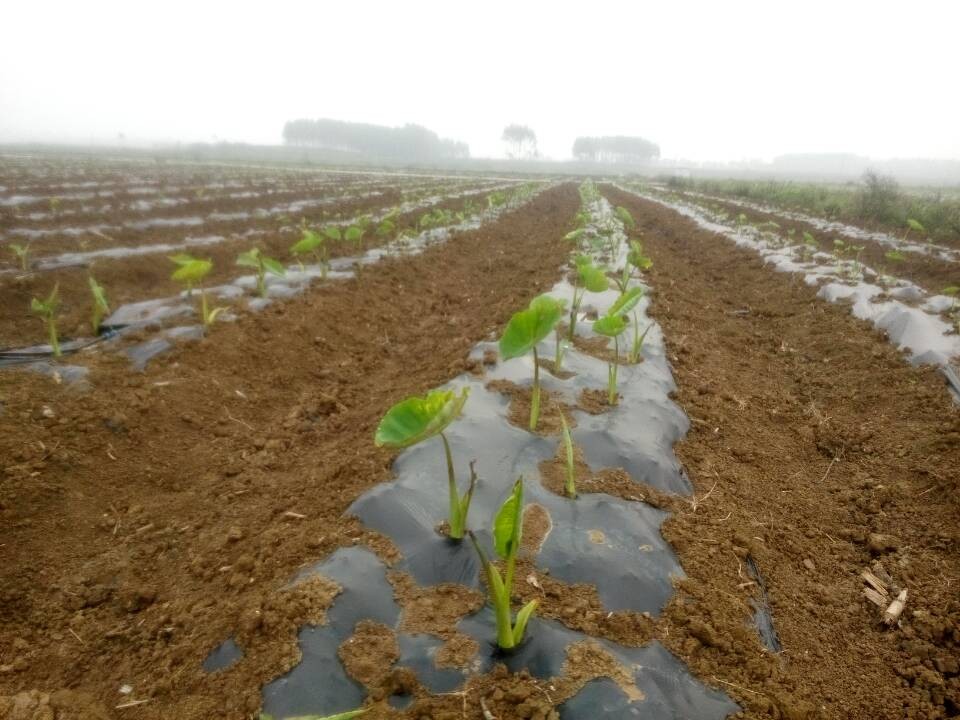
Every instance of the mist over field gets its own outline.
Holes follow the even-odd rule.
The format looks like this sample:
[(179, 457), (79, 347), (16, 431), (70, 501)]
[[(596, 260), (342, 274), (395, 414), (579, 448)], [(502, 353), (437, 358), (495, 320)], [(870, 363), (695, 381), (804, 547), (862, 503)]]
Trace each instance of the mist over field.
[[(5, 8), (5, 39), (0, 48), (0, 143), (41, 143), (133, 147), (196, 143), (282, 144), (288, 121), (324, 119), (398, 128), (414, 124), (461, 148), (452, 157), (574, 159), (577, 138), (631, 137), (654, 143), (658, 152), (646, 160), (669, 166), (765, 167), (791, 174), (857, 175), (876, 161), (921, 157), (938, 163), (891, 165), (889, 172), (960, 178), (955, 161), (960, 160), (960, 96), (952, 90), (960, 5), (926, 0), (911, 4), (810, 2), (798, 7), (751, 1), (723, 4), (689, 1), (660, 5), (601, 2), (575, 7), (539, 2), (518, 4), (497, 0), (474, 9), (443, 2), (270, 3), (131, 3), (97, 0), (88, 3), (50, 2), (14, 3)], [(536, 141), (524, 149), (504, 140), (504, 129), (513, 123), (533, 131)]]

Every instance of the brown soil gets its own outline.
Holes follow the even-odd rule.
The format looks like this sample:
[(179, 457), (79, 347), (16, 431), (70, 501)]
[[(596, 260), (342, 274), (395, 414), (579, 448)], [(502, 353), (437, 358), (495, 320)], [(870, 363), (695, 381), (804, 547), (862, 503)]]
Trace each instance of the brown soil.
[[(392, 546), (342, 514), (351, 501), (372, 485), (389, 480), (393, 453), (375, 448), (370, 438), (382, 414), (398, 398), (436, 386), (465, 369), (469, 348), (502, 327), (513, 311), (550, 286), (568, 250), (562, 239), (579, 204), (574, 185), (554, 189), (487, 227), (461, 235), (418, 256), (385, 260), (364, 271), (364, 278), (315, 288), (305, 295), (217, 328), (207, 339), (161, 358), (143, 374), (131, 375), (120, 357), (90, 357), (93, 394), (80, 395), (43, 377), (15, 372), (0, 373), (0, 446), (5, 461), (0, 483), (0, 617), (0, 695), (69, 689), (74, 717), (127, 717), (114, 707), (128, 699), (150, 699), (134, 711), (143, 718), (247, 717), (258, 709), (260, 686), (293, 665), (296, 658), (296, 625), (323, 602), (295, 600), (278, 591), (301, 566), (321, 560), (339, 546), (364, 542), (389, 561)], [(231, 634), (244, 649), (244, 658), (226, 672), (205, 674), (199, 665), (209, 651)], [(460, 711), (460, 697), (429, 702)], [(123, 684), (133, 685), (132, 696), (117, 695)]]
[[(960, 710), (960, 600), (959, 511), (960, 414), (933, 368), (913, 368), (870, 326), (852, 318), (846, 308), (816, 301), (815, 291), (796, 279), (763, 268), (759, 258), (666, 209), (609, 188), (607, 197), (632, 211), (654, 263), (650, 278), (656, 290), (652, 313), (663, 326), (680, 391), (677, 399), (694, 424), (677, 451), (695, 483), (696, 498), (665, 524), (665, 537), (676, 547), (687, 575), (657, 635), (703, 679), (715, 678), (745, 707), (747, 717), (902, 719), (955, 717)], [(879, 610), (863, 598), (860, 571), (877, 560), (910, 595), (900, 626), (887, 630), (879, 622)], [(748, 553), (755, 559), (766, 583), (783, 652), (776, 656), (764, 650), (747, 626), (756, 589), (743, 563)]]
[(752, 222), (777, 222), (784, 234), (791, 228), (795, 228), (795, 242), (801, 242), (804, 230), (810, 233), (818, 240), (820, 250), (829, 253), (834, 251), (833, 239), (838, 238), (846, 243), (865, 247), (860, 257), (863, 263), (877, 272), (882, 271), (889, 275), (912, 281), (929, 292), (939, 295), (944, 287), (960, 284), (960, 268), (957, 264), (931, 256), (904, 252), (904, 260), (891, 262), (884, 257), (892, 248), (871, 240), (854, 240), (836, 233), (827, 233), (807, 223), (791, 220), (774, 213), (762, 212), (742, 207), (730, 202), (691, 197), (692, 202), (723, 207), (733, 218), (742, 213)]
[[(119, 259), (98, 258), (90, 267), (70, 267), (18, 276), (0, 276), (0, 347), (17, 347), (46, 341), (43, 322), (29, 312), (31, 297), (47, 297), (55, 283), (59, 283), (59, 294), (62, 303), (59, 324), (61, 333), (68, 337), (89, 337), (91, 304), (87, 276), (93, 274), (106, 291), (112, 308), (125, 303), (174, 296), (184, 288), (169, 278), (174, 269), (167, 252)], [(235, 236), (215, 245), (188, 249), (194, 256), (212, 260), (215, 265), (204, 281), (206, 287), (224, 283), (250, 271), (235, 264), (237, 254), (255, 246), (286, 264), (290, 258), (289, 249), (301, 236), (291, 228), (278, 228), (274, 218), (267, 234), (249, 238)], [(334, 213), (348, 216), (390, 207), (391, 194), (354, 201), (327, 208), (322, 217), (329, 218)], [(330, 258), (355, 255), (361, 252), (354, 243), (330, 242)], [(423, 211), (419, 210), (399, 216), (396, 222), (396, 233), (415, 227)], [(379, 238), (370, 230), (364, 240), (364, 249), (379, 246), (393, 238)], [(438, 203), (435, 207), (457, 210), (462, 208), (466, 199), (457, 198)], [(178, 241), (188, 234), (209, 234), (205, 226), (201, 231), (187, 232), (182, 228), (167, 231)], [(236, 231), (254, 224), (248, 220), (227, 223)], [(322, 222), (321, 216), (307, 211), (302, 215), (310, 221)], [(164, 241), (151, 233), (149, 238), (143, 236), (135, 243)], [(221, 228), (220, 234), (229, 232)]]

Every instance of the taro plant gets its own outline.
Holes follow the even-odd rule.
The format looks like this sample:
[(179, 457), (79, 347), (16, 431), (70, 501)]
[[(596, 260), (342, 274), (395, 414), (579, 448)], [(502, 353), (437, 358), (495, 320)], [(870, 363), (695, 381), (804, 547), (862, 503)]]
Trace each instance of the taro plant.
[(49, 296), (43, 300), (32, 298), (30, 307), (31, 311), (42, 319), (46, 327), (53, 356), (58, 358), (62, 355), (57, 327), (57, 312), (60, 306), (59, 293), (59, 285), (55, 284)]
[(804, 231), (802, 234), (803, 243), (801, 247), (801, 256), (804, 261), (808, 262), (813, 259), (814, 253), (818, 250), (819, 246), (815, 237), (809, 231)]
[(624, 318), (638, 303), (644, 290), (638, 286), (620, 295), (605, 315), (594, 322), (593, 327), (594, 332), (608, 337), (612, 337), (614, 341), (614, 357), (608, 366), (608, 403), (615, 406), (618, 402), (617, 383), (617, 375), (619, 364), (619, 336), (628, 328), (628, 323)]
[(209, 273), (213, 266), (210, 260), (199, 259), (185, 253), (181, 253), (168, 258), (178, 266), (171, 276), (171, 280), (184, 284), (188, 298), (192, 295), (193, 288)]
[(461, 541), (464, 535), (468, 513), (476, 482), (476, 476), (472, 462), (470, 468), (470, 479), (466, 492), (461, 495), (458, 489), (450, 445), (443, 431), (460, 416), (469, 394), (469, 388), (464, 388), (458, 396), (453, 390), (434, 390), (423, 396), (410, 397), (393, 406), (383, 417), (375, 433), (375, 444), (379, 447), (404, 448), (413, 446), (439, 434), (443, 443), (448, 475), (449, 507), (449, 536), (452, 540)]
[(240, 266), (253, 268), (256, 274), (257, 290), (260, 297), (266, 297), (267, 292), (266, 277), (268, 273), (282, 278), (285, 274), (285, 270), (282, 264), (278, 261), (263, 254), (259, 248), (254, 247), (250, 250), (241, 254), (237, 257), (236, 264)]
[(553, 330), (563, 314), (563, 303), (548, 295), (541, 295), (532, 300), (527, 309), (515, 313), (508, 323), (499, 342), (500, 355), (506, 360), (524, 355), (532, 351), (533, 355), (534, 373), (531, 401), (529, 427), (531, 431), (535, 431), (538, 425), (540, 404), (539, 360), (536, 347)]
[(30, 241), (24, 245), (13, 243), (10, 244), (10, 250), (17, 260), (21, 270), (26, 272), (29, 268)]
[(576, 266), (579, 283), (574, 285), (572, 302), (570, 310), (568, 332), (568, 339), (572, 341), (575, 334), (577, 318), (584, 294), (588, 292), (603, 292), (609, 288), (609, 282), (603, 270), (594, 265), (589, 256), (579, 255), (573, 260)]
[(911, 231), (922, 234), (926, 234), (926, 231), (923, 225), (918, 221), (912, 218), (908, 218), (906, 221), (907, 229), (903, 238), (904, 243), (907, 239)]
[(514, 619), (511, 610), (511, 600), (516, 558), (521, 545), (523, 517), (523, 480), (522, 475), (516, 482), (511, 493), (501, 506), (494, 519), (493, 526), (493, 541), (495, 552), (506, 563), (503, 575), (482, 549), (474, 534), (470, 532), (470, 538), (486, 572), (488, 591), (495, 613), (497, 632), (496, 643), (501, 650), (512, 650), (522, 643), (526, 627), (538, 604), (537, 600), (532, 600), (522, 607)]
[(325, 279), (327, 275), (329, 264), (329, 254), (325, 236), (318, 232), (303, 228), (303, 234), (300, 240), (291, 247), (290, 251), (298, 260), (302, 268), (302, 257), (306, 255), (311, 254), (315, 257), (321, 269), (321, 276)]
[(570, 431), (563, 412), (561, 409), (560, 415), (562, 430), (562, 436), (565, 452), (565, 480), (564, 487), (565, 493), (569, 498), (574, 499), (577, 497), (576, 486), (576, 476), (574, 458), (574, 448)]
[(91, 325), (94, 336), (99, 336), (101, 323), (103, 319), (110, 311), (104, 288), (98, 283), (92, 275), (88, 275), (88, 284), (91, 292), (93, 303)]
[(639, 330), (639, 320), (638, 313), (634, 309), (633, 316), (633, 335), (631, 348), (628, 354), (628, 361), (634, 364), (638, 363), (641, 357), (642, 348), (645, 338), (653, 324), (648, 325), (641, 334)]
[(615, 210), (616, 217), (622, 222), (625, 227), (631, 230), (635, 229), (636, 225), (631, 213), (625, 208), (619, 205)]

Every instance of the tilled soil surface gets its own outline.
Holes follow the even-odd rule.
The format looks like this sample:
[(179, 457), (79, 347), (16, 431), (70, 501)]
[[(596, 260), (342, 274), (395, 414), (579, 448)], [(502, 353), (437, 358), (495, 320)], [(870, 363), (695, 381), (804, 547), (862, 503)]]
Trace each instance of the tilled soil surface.
[[(607, 187), (608, 199), (631, 210), (654, 264), (650, 278), (655, 291), (652, 314), (662, 324), (679, 388), (677, 400), (692, 420), (690, 434), (676, 449), (695, 484), (695, 502), (672, 500), (676, 515), (663, 526), (687, 574), (657, 635), (704, 680), (715, 680), (744, 707), (748, 717), (891, 719), (956, 717), (960, 711), (960, 532), (957, 520), (960, 509), (960, 415), (935, 369), (910, 367), (873, 327), (852, 318), (847, 308), (823, 303), (799, 279), (764, 267), (758, 257), (659, 205)], [(861, 571), (878, 563), (909, 596), (899, 625), (888, 630), (880, 622), (880, 609), (863, 599)], [(759, 587), (747, 568), (748, 557), (756, 563), (766, 586), (783, 652), (765, 651), (749, 625)]]
[[(104, 287), (111, 307), (115, 308), (124, 303), (175, 296), (184, 287), (170, 278), (175, 267), (168, 257), (172, 251), (118, 258), (98, 258), (86, 266), (72, 266), (20, 275), (5, 275), (0, 282), (0, 347), (14, 347), (47, 341), (43, 322), (29, 312), (32, 297), (45, 298), (57, 283), (62, 304), (58, 321), (61, 333), (67, 337), (91, 337), (92, 331), (90, 322), (91, 302), (87, 278), (91, 274)], [(213, 268), (203, 282), (208, 287), (230, 281), (251, 271), (235, 266), (238, 253), (257, 247), (287, 265), (291, 264), (290, 248), (301, 236), (299, 230), (283, 226), (284, 222), (272, 217), (268, 220), (239, 220), (192, 228), (177, 228), (139, 233), (139, 241), (131, 241), (130, 246), (167, 242), (182, 242), (185, 237), (223, 234), (227, 239), (216, 244), (182, 250), (197, 257), (212, 260)], [(311, 208), (295, 216), (319, 223), (334, 217), (350, 218), (363, 213), (389, 209), (392, 203), (400, 202), (400, 193), (393, 191), (378, 196), (344, 201), (322, 208)], [(367, 249), (382, 245), (404, 229), (416, 228), (417, 222), (426, 209), (401, 214), (396, 220), (396, 233), (386, 238), (377, 237), (372, 226), (367, 232), (362, 247), (346, 241), (333, 241), (328, 244), (329, 256), (333, 258), (361, 254)], [(450, 198), (429, 207), (458, 210), (464, 207), (466, 198)], [(258, 224), (267, 232), (253, 237), (243, 237), (243, 230)], [(262, 207), (262, 202), (250, 200), (247, 208)], [(474, 202), (485, 199), (482, 192), (472, 196)]]
[[(259, 708), (261, 686), (297, 662), (296, 627), (321, 619), (334, 591), (322, 581), (291, 592), (278, 592), (300, 567), (320, 561), (337, 547), (362, 542), (389, 559), (392, 547), (341, 515), (362, 491), (389, 479), (393, 453), (373, 447), (372, 434), (381, 416), (398, 398), (439, 385), (468, 367), (468, 349), (503, 325), (513, 311), (553, 284), (570, 248), (562, 239), (580, 203), (574, 184), (549, 191), (493, 223), (412, 257), (385, 260), (364, 270), (361, 278), (323, 286), (235, 323), (218, 325), (207, 339), (160, 358), (143, 374), (130, 374), (124, 359), (103, 355), (91, 368), (92, 393), (78, 394), (48, 378), (17, 372), (0, 373), (0, 454), (4, 458), (0, 494), (0, 696), (36, 691), (35, 702), (69, 717), (209, 718), (250, 716)], [(199, 668), (208, 651), (233, 634), (246, 654), (229, 672), (207, 674)], [(449, 699), (458, 716), (462, 698)], [(0, 698), (0, 715), (12, 707)]]

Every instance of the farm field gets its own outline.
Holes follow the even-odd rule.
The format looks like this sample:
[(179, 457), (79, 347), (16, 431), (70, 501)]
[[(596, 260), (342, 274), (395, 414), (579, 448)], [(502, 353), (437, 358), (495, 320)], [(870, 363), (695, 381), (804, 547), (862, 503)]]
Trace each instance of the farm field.
[[(651, 718), (951, 718), (960, 713), (960, 428), (956, 291), (957, 245), (861, 235), (713, 196), (624, 180), (403, 174), (3, 157), (0, 171), (0, 718), (317, 718), (366, 707), (363, 717), (456, 720)], [(64, 355), (53, 358), (49, 337), (54, 321)]]

